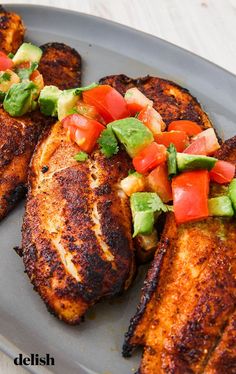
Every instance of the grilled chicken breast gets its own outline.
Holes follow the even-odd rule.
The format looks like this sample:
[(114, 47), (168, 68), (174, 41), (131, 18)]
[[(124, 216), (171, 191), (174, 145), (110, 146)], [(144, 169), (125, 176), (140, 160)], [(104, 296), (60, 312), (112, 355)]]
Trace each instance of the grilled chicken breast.
[[(136, 345), (144, 345), (144, 352), (139, 372), (143, 374), (170, 373), (234, 373), (236, 361), (234, 321), (235, 317), (236, 295), (236, 223), (234, 218), (227, 218), (211, 217), (200, 222), (184, 224), (177, 226), (172, 213), (168, 215), (164, 231), (154, 259), (146, 279), (141, 298), (136, 314), (132, 320), (124, 343), (123, 352), (124, 356), (129, 356)], [(236, 163), (236, 136), (224, 143), (215, 156), (221, 159)], [(229, 361), (227, 366), (225, 360), (226, 356)]]
[[(44, 117), (38, 110), (17, 118), (13, 118), (0, 107), (0, 121), (1, 125), (0, 146), (0, 220), (15, 206), (17, 202), (25, 193), (30, 160), (38, 139), (44, 128), (56, 121), (51, 118)], [(46, 85), (55, 84), (62, 89), (68, 88), (68, 83), (71, 87), (80, 86), (80, 57), (76, 51), (71, 48), (60, 43), (52, 43), (42, 46), (43, 54), (39, 68), (42, 73), (51, 65), (53, 66), (54, 73), (46, 76), (44, 80)]]
[(15, 53), (23, 41), (25, 30), (25, 28), (21, 18), (19, 15), (5, 11), (3, 7), (1, 5), (0, 8), (0, 50), (8, 54), (9, 52)]

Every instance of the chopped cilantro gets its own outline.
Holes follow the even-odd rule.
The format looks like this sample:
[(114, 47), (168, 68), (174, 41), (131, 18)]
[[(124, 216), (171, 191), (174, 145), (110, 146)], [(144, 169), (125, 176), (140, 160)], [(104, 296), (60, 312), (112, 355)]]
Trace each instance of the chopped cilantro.
[(13, 53), (9, 53), (8, 56), (11, 60), (14, 56), (14, 54)]
[(87, 160), (88, 158), (88, 154), (82, 151), (81, 151), (75, 155), (74, 158), (75, 160), (79, 162), (83, 162)]
[(75, 94), (78, 95), (85, 91), (87, 91), (94, 88), (98, 86), (98, 84), (94, 82), (92, 83), (91, 84), (87, 86), (81, 87), (75, 89)]
[(6, 93), (1, 91), (0, 92), (0, 102), (3, 102), (6, 95)]
[(71, 109), (67, 112), (67, 115), (76, 114), (78, 113), (78, 111), (75, 107)]
[(135, 170), (133, 169), (129, 169), (128, 171), (128, 175), (131, 175), (135, 173)]
[(119, 149), (118, 142), (113, 132), (111, 127), (108, 126), (101, 134), (98, 140), (98, 144), (99, 144), (101, 148), (101, 152), (108, 158), (118, 153)]
[(16, 71), (16, 72), (20, 78), (22, 80), (20, 81), (29, 79), (31, 74), (37, 69), (38, 65), (36, 62), (32, 62), (29, 68), (18, 68)]
[(5, 81), (10, 81), (11, 79), (11, 74), (10, 74), (6, 72), (4, 72), (0, 77), (0, 83), (1, 83)]

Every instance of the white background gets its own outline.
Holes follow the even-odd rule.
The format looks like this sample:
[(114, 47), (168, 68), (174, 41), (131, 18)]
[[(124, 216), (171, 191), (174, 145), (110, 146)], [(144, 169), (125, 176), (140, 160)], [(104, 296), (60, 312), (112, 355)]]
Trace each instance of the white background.
[[(115, 21), (160, 37), (189, 50), (211, 61), (236, 74), (236, 0), (72, 0), (68, 1), (62, 0), (53, 0), (49, 1), (45, 0), (37, 1), (32, 0), (18, 1), (3, 1), (2, 4), (13, 3), (25, 3), (56, 6), (91, 14)], [(20, 369), (15, 367), (10, 359), (0, 353), (0, 374), (21, 374), (26, 373), (24, 369)]]

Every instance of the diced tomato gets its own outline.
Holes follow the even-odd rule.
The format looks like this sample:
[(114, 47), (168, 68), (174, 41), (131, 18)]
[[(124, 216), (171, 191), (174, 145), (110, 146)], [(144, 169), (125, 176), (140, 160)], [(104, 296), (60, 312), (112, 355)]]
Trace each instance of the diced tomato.
[(104, 121), (103, 119), (95, 107), (95, 106), (87, 104), (86, 105), (83, 101), (79, 100), (76, 105), (76, 109), (78, 112), (80, 114), (91, 119), (93, 119), (99, 122), (104, 123)]
[(166, 147), (157, 143), (153, 142), (141, 151), (139, 152), (137, 156), (133, 158), (133, 164), (137, 172), (143, 174), (153, 169), (158, 165), (165, 161), (167, 157), (166, 152)]
[(42, 74), (37, 70), (35, 70), (30, 76), (30, 80), (37, 86), (39, 91), (41, 91), (44, 87), (44, 82)]
[(12, 69), (13, 65), (13, 61), (3, 52), (0, 51), (0, 71), (4, 71), (8, 69)]
[(200, 126), (195, 122), (187, 120), (178, 120), (170, 123), (168, 127), (168, 131), (176, 130), (177, 131), (185, 131), (188, 136), (193, 136), (198, 134), (202, 132), (202, 130)]
[(211, 180), (220, 184), (228, 183), (234, 178), (235, 172), (235, 165), (234, 165), (231, 163), (224, 161), (218, 160), (215, 165), (211, 170), (209, 173), (210, 177)]
[(94, 148), (96, 144), (97, 140), (101, 132), (106, 128), (97, 121), (87, 118), (78, 114), (71, 114), (63, 119), (62, 122), (64, 128), (68, 129), (70, 139), (74, 141), (83, 151), (90, 153)]
[(21, 62), (21, 63), (17, 65), (17, 69), (26, 69), (30, 68), (31, 64), (31, 62), (29, 61), (24, 61), (26, 62)]
[(161, 163), (163, 164), (158, 165), (155, 169), (151, 171), (147, 178), (147, 183), (149, 190), (155, 192), (159, 195), (163, 202), (167, 203), (168, 202), (172, 200), (172, 193), (171, 184), (168, 178), (168, 173), (167, 164), (165, 163)]
[(131, 115), (135, 115), (135, 114), (143, 109), (148, 105), (151, 106), (153, 105), (153, 101), (152, 101), (145, 96), (142, 92), (135, 87), (127, 90), (125, 94), (125, 99), (129, 109)]
[(208, 171), (204, 170), (193, 171), (185, 172), (177, 176), (172, 179), (173, 202), (175, 218), (178, 224), (201, 219), (205, 218), (209, 215), (208, 206), (209, 182), (209, 176)]
[(204, 137), (197, 139), (192, 142), (183, 152), (184, 153), (192, 154), (197, 155), (207, 155), (206, 148), (206, 138)]
[(204, 137), (206, 140), (206, 149), (207, 155), (213, 154), (214, 152), (220, 148), (220, 146), (214, 130), (213, 128), (209, 128), (209, 129), (203, 131), (195, 137), (194, 136), (194, 140), (196, 140)]
[(189, 143), (189, 139), (187, 135), (184, 131), (172, 131), (168, 132), (163, 132), (159, 134), (158, 134), (154, 137), (156, 142), (164, 145), (167, 147), (172, 143), (177, 148), (175, 149), (179, 152), (182, 152), (186, 147)]
[(126, 102), (121, 94), (115, 89), (108, 85), (101, 85), (91, 89), (83, 92), (82, 97), (83, 95), (83, 101), (87, 104), (92, 105), (95, 107), (106, 123), (112, 122), (112, 121), (124, 118), (131, 116), (126, 103)]
[(154, 136), (159, 134), (159, 133), (165, 129), (165, 124), (163, 121), (161, 116), (152, 106), (148, 105), (143, 109), (141, 110), (138, 116), (138, 119), (143, 122), (144, 125), (149, 128), (150, 131), (152, 132)]

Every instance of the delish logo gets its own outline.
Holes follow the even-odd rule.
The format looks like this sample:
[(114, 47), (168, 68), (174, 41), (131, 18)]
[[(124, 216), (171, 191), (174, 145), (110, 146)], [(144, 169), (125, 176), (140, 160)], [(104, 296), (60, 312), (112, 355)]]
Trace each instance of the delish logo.
[(52, 358), (48, 353), (44, 356), (39, 356), (39, 354), (37, 353), (32, 353), (28, 356), (22, 356), (24, 355), (20, 353), (17, 357), (14, 358), (14, 364), (18, 366), (53, 366), (55, 365), (55, 361), (53, 356)]

